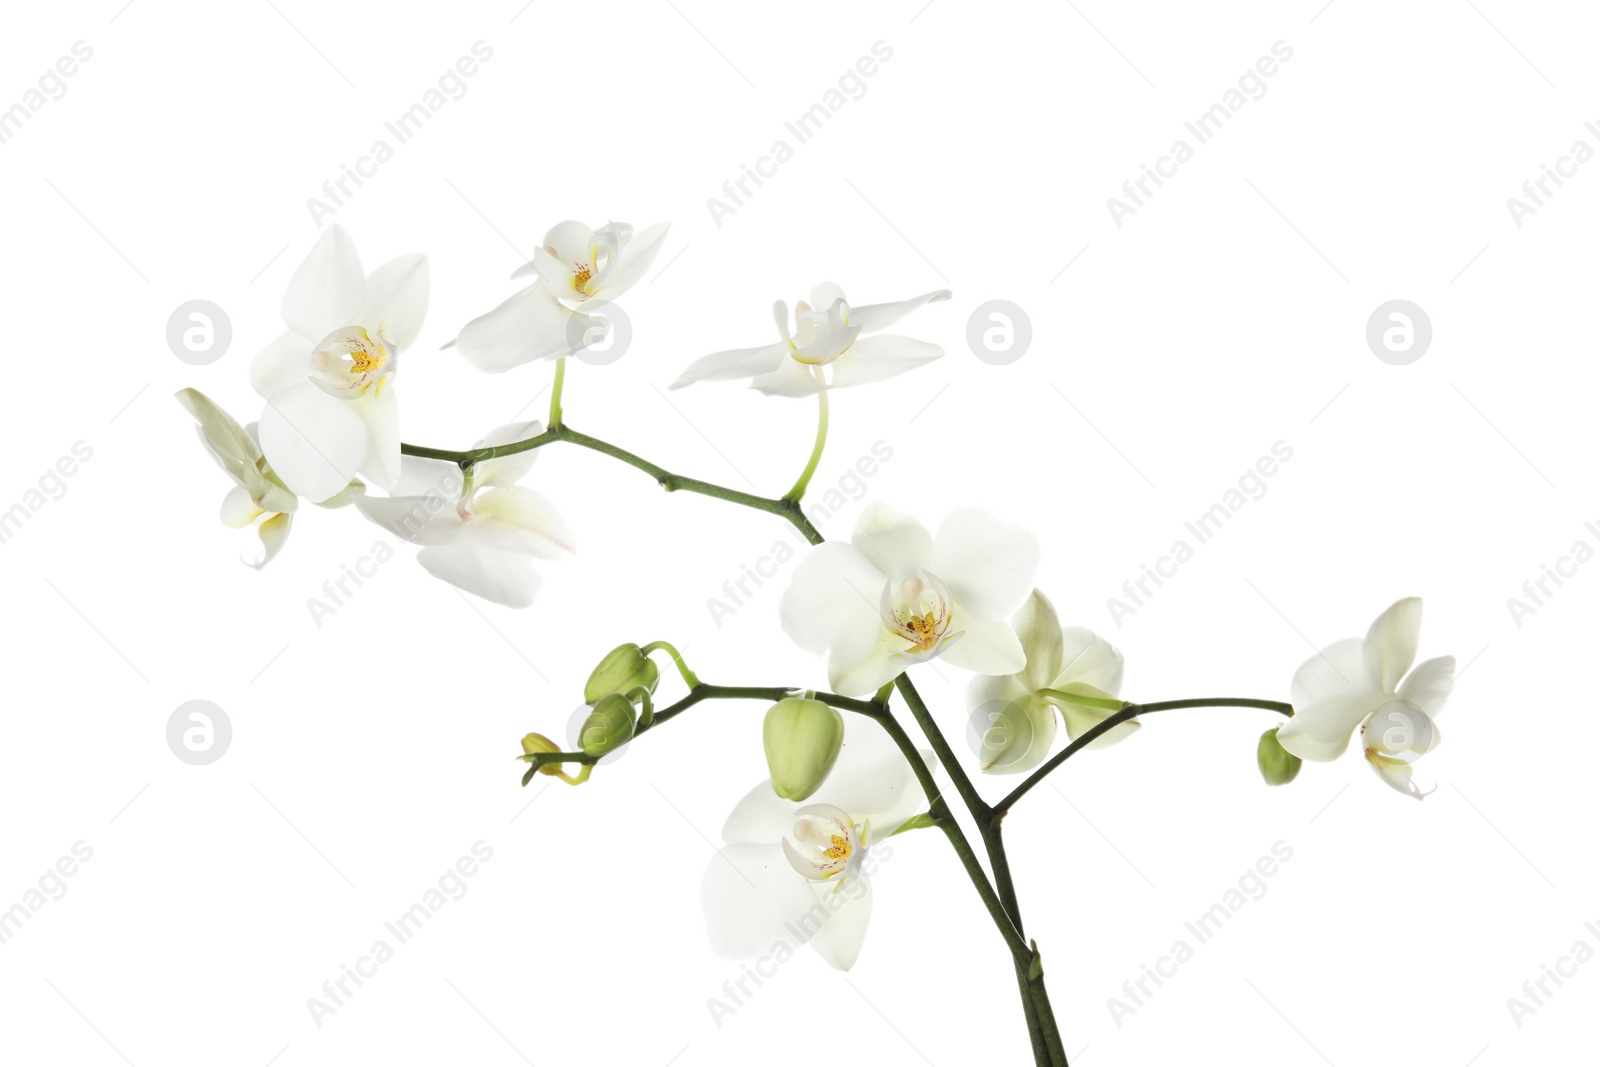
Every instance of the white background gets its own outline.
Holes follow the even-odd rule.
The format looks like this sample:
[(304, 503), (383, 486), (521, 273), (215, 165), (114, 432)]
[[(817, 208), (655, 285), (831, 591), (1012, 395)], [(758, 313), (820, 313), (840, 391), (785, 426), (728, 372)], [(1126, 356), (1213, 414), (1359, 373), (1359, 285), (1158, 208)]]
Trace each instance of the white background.
[[(685, 473), (778, 495), (811, 442), (813, 406), (720, 385), (663, 393), (690, 358), (770, 340), (770, 303), (832, 278), (859, 304), (953, 288), (903, 329), (947, 348), (943, 361), (890, 383), (838, 394), (820, 490), (881, 439), (894, 455), (823, 532), (843, 537), (869, 497), (936, 521), (952, 507), (981, 503), (1038, 531), (1046, 551), (1039, 581), (1067, 619), (1097, 628), (1124, 650), (1130, 699), (1233, 695), (1281, 699), (1310, 648), (1356, 634), (1398, 596), (1426, 597), (1422, 655), (1455, 654), (1464, 668), (1420, 805), (1387, 790), (1355, 754), (1268, 791), (1252, 754), (1270, 713), (1218, 709), (1163, 715), (1129, 743), (1075, 760), (1007, 822), (1029, 935), (1041, 945), (1074, 1065), (1171, 1063), (1498, 1065), (1586, 1058), (1600, 962), (1584, 967), (1518, 1028), (1505, 1002), (1600, 922), (1591, 834), (1594, 604), (1600, 578), (1584, 567), (1518, 627), (1506, 601), (1593, 532), (1593, 256), (1600, 164), (1584, 168), (1519, 229), (1505, 203), (1600, 118), (1593, 15), (1577, 4), (1319, 2), (1119, 5), (638, 3), (216, 4), (110, 0), (13, 12), (0, 45), (0, 106), (9, 106), (80, 39), (94, 55), (0, 152), (8, 354), (0, 510), (19, 500), (79, 440), (94, 454), (0, 551), (0, 592), (8, 606), (0, 908), (13, 904), (78, 840), (94, 855), (0, 952), (4, 1060), (90, 1064), (558, 1063), (1024, 1062), (1028, 1053), (1008, 957), (941, 837), (897, 838), (861, 962), (844, 978), (805, 952), (719, 1029), (705, 1005), (738, 970), (705, 947), (698, 882), (727, 810), (762, 775), (758, 705), (705, 705), (642, 742), (583, 788), (518, 786), (517, 739), (530, 729), (561, 736), (591, 663), (620, 640), (674, 639), (708, 681), (821, 686), (826, 674), (777, 627), (778, 579), (719, 629), (705, 602), (787, 534), (776, 518), (658, 489), (636, 471), (575, 449), (549, 449), (530, 481), (569, 516), (581, 548), (521, 613), (467, 600), (417, 567), (406, 547), (319, 628), (306, 602), (389, 535), (352, 512), (304, 512), (282, 557), (259, 575), (236, 562), (254, 540), (215, 521), (225, 486), (171, 392), (192, 385), (251, 420), (248, 357), (278, 334), (282, 287), (319, 232), (305, 205), (481, 39), (494, 56), (338, 213), (370, 267), (404, 251), (430, 254), (435, 288), (426, 327), (399, 380), (406, 440), (454, 448), (546, 401), (547, 365), (488, 379), (437, 346), (512, 290), (506, 278), (556, 220), (673, 222), (657, 271), (626, 300), (635, 340), (619, 363), (569, 374), (568, 420)], [(1267, 488), (1120, 628), (1105, 605), (1280, 440), (1295, 451)], [(319, 1028), (305, 1006), (480, 839), (494, 854), (432, 923)], [(1294, 855), (1218, 936), (1119, 1028), (1106, 1005), (1280, 840)], [(1105, 204), (1281, 40), (1294, 56), (1139, 212), (1115, 226)], [(720, 228), (705, 205), (880, 40), (894, 56)], [(196, 697), (226, 708), (235, 736), (219, 763), (189, 767), (166, 748), (168, 715)], [(201, 297), (231, 316), (233, 347), (210, 367), (183, 365), (164, 342), (169, 313)], [(1433, 346), (1408, 367), (1379, 362), (1363, 337), (1372, 309), (1402, 297), (1432, 317)], [(980, 362), (964, 343), (967, 316), (994, 297), (1027, 310), (1033, 346), (1007, 367)], [(950, 736), (963, 732), (960, 671), (917, 675)]]

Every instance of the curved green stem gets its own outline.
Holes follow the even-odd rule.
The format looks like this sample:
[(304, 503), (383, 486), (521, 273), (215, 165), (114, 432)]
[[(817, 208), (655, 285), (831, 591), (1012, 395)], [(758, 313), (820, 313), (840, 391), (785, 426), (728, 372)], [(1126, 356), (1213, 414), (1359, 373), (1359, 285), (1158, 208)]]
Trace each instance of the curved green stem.
[(631, 702), (639, 702), (640, 707), (639, 715), (635, 735), (640, 730), (648, 729), (653, 724), (654, 710), (650, 689), (645, 686), (641, 685), (635, 687), (626, 694), (626, 698)]
[(819, 464), (825, 449), (829, 427), (829, 409), (828, 392), (824, 390), (818, 393), (818, 424), (813, 448), (806, 465), (795, 483), (782, 499), (798, 502), (803, 496)]
[(669, 654), (686, 685), (692, 690), (701, 685), (697, 676), (688, 666), (675, 646), (666, 641), (654, 641), (642, 647), (641, 652), (646, 656), (657, 650), (663, 650)]
[(549, 407), (548, 426), (551, 430), (562, 425), (562, 400), (566, 367), (566, 357), (561, 357), (556, 360), (556, 366), (552, 386), (551, 398)]
[[(1146, 714), (1170, 710), (1207, 707), (1236, 707), (1274, 711), (1287, 717), (1294, 714), (1293, 705), (1284, 702), (1247, 698), (1223, 698), (1197, 698), (1138, 704), (1128, 704), (1087, 731), (1042, 765), (991, 809), (991, 822), (994, 826), (1018, 800), (1068, 759), (1117, 726)], [(1068, 699), (1077, 700), (1072, 694), (1061, 694)]]
[(1038, 690), (1039, 695), (1082, 706), (1113, 711), (1119, 711), (1129, 706), (1130, 702), (1115, 698), (1098, 698), (1065, 690), (1049, 689)]

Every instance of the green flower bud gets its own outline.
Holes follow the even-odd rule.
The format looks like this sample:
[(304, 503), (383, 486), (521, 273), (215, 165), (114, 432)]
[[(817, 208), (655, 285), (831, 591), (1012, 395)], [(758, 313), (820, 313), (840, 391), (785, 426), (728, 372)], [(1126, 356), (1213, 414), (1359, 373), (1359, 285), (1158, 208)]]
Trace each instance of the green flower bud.
[(842, 746), (844, 726), (840, 712), (814, 699), (787, 698), (772, 706), (766, 714), (763, 727), (764, 748), (774, 790), (780, 797), (795, 801), (804, 800), (818, 789), (833, 767)]
[(1257, 754), (1258, 766), (1265, 781), (1272, 786), (1284, 785), (1294, 780), (1300, 771), (1303, 761), (1283, 748), (1278, 740), (1278, 728), (1274, 727), (1264, 732), (1259, 741)]
[(584, 701), (589, 704), (595, 704), (609, 694), (630, 692), (641, 685), (653, 694), (659, 680), (659, 669), (638, 644), (622, 644), (610, 652), (592, 672), (585, 686)]
[(636, 711), (631, 701), (621, 694), (611, 693), (602, 697), (593, 707), (580, 732), (579, 748), (592, 756), (605, 756), (632, 739), (635, 729)]
[[(563, 751), (560, 747), (543, 735), (536, 733), (529, 733), (521, 740), (522, 748), (525, 755), (534, 755), (544, 753), (551, 753)], [(538, 772), (547, 775), (554, 776), (562, 774), (561, 764), (556, 763), (549, 763), (538, 768)]]

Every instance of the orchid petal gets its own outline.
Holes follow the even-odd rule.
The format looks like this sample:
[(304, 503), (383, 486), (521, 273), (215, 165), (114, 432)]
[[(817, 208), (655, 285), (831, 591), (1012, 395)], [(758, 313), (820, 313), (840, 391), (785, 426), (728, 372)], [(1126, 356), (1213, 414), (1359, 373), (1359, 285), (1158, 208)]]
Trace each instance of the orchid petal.
[(380, 380), (376, 386), (358, 399), (346, 402), (354, 409), (365, 425), (367, 433), (367, 449), (359, 473), (384, 490), (392, 490), (401, 477), (401, 449), (398, 404), (391, 376)]
[(258, 533), (262, 546), (262, 556), (256, 561), (247, 564), (259, 570), (272, 560), (279, 553), (286, 542), (290, 531), (292, 515), (285, 513), (271, 515), (258, 527)]
[(832, 363), (831, 387), (842, 388), (874, 383), (894, 377), (938, 359), (944, 354), (941, 346), (898, 335), (878, 335), (859, 339)]
[(473, 536), (455, 536), (441, 543), (423, 548), (417, 555), (418, 562), (433, 576), (486, 600), (515, 608), (527, 607), (532, 603), (540, 583), (531, 557), (521, 552), (502, 549)]
[(574, 537), (566, 522), (547, 499), (533, 490), (518, 485), (486, 490), (476, 495), (471, 504), (472, 518), (466, 525), (469, 530), (475, 529), (477, 538), (487, 545), (500, 549), (523, 553), (540, 558), (553, 559), (572, 552)]
[(873, 502), (866, 507), (858, 519), (851, 537), (851, 543), (883, 574), (890, 577), (928, 568), (934, 538), (923, 525), (914, 519), (880, 502)]
[(1398, 601), (1382, 613), (1373, 623), (1366, 637), (1369, 658), (1376, 656), (1379, 684), (1385, 693), (1394, 693), (1399, 683), (1414, 663), (1419, 643), (1422, 618), (1422, 599), (1417, 597), (1410, 597)]
[(702, 879), (701, 898), (711, 950), (727, 959), (754, 959), (772, 952), (775, 944), (782, 941), (792, 949), (795, 936), (787, 927), (800, 924), (817, 904), (807, 881), (792, 871), (776, 838), (766, 843), (741, 843), (729, 845), (710, 858)]
[(784, 358), (775, 369), (751, 380), (750, 387), (768, 396), (809, 397), (829, 388), (813, 367), (803, 364), (792, 358)]
[(807, 943), (831, 966), (842, 971), (850, 970), (858, 959), (872, 915), (872, 894), (871, 879), (860, 874), (848, 877), (843, 884), (806, 882), (816, 902), (808, 916), (818, 916), (817, 906), (821, 908), (825, 921), (811, 934)]
[(486, 373), (500, 373), (531, 361), (561, 357), (571, 354), (569, 334), (573, 314), (560, 304), (542, 283), (536, 283), (514, 294), (492, 310), (465, 324), (454, 345), (473, 366)]
[(930, 569), (942, 580), (954, 599), (978, 620), (999, 620), (1020, 605), (1031, 589), (1039, 558), (1039, 545), (1033, 534), (1020, 527), (1003, 523), (981, 509), (971, 508), (954, 511), (943, 521), (935, 538)]
[(428, 308), (430, 287), (430, 271), (427, 257), (420, 254), (409, 254), (397, 257), (380, 266), (368, 277), (365, 308), (356, 322), (382, 337), (387, 344), (400, 351), (410, 348), (419, 334)]
[(1445, 656), (1426, 660), (1415, 667), (1399, 686), (1396, 695), (1401, 699), (1413, 702), (1431, 717), (1437, 718), (1452, 691), (1455, 679), (1455, 656)]
[(888, 579), (853, 545), (842, 542), (825, 542), (810, 549), (801, 560), (780, 602), (780, 618), (784, 631), (804, 649), (845, 661), (865, 658), (877, 645), (885, 627), (879, 612), (879, 602)]
[(960, 610), (961, 606), (958, 601), (958, 610), (951, 624), (952, 633), (959, 635), (941, 646), (940, 658), (954, 666), (982, 674), (1007, 675), (1021, 672), (1026, 665), (1026, 655), (1020, 641), (1010, 625), (1001, 620), (986, 621), (974, 618)]
[(352, 402), (331, 397), (308, 380), (276, 394), (267, 400), (260, 422), (260, 439), (267, 461), (292, 493), (318, 503), (344, 490), (360, 468), (367, 453), (368, 427)]
[(778, 369), (787, 358), (790, 348), (785, 341), (753, 348), (721, 351), (698, 358), (687, 367), (671, 385), (670, 389), (678, 389), (701, 381), (738, 379), (766, 375)]
[(652, 265), (664, 242), (670, 227), (668, 223), (658, 223), (646, 227), (626, 239), (621, 245), (611, 261), (602, 268), (593, 298), (610, 301), (618, 299), (640, 280)]
[(908, 300), (870, 305), (852, 308), (850, 314), (851, 321), (860, 326), (863, 334), (871, 334), (886, 328), (927, 303), (949, 300), (952, 294), (948, 288), (930, 292)]
[(353, 242), (342, 226), (335, 224), (326, 229), (291, 278), (281, 304), (282, 318), (291, 331), (314, 343), (338, 328), (354, 324), (366, 300), (366, 278)]
[(291, 331), (281, 335), (256, 354), (252, 359), (249, 370), (251, 384), (262, 397), (269, 397), (305, 380), (313, 369), (314, 343)]

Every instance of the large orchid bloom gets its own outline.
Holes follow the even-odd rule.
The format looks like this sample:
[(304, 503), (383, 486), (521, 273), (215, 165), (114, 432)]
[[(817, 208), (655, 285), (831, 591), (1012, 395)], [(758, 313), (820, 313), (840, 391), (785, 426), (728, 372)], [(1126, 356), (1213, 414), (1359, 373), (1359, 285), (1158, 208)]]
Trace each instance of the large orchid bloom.
[[(573, 537), (566, 523), (546, 497), (516, 484), (531, 468), (538, 452), (525, 451), (475, 464), (470, 485), (464, 487), (461, 472), (454, 463), (404, 456), (402, 474), (393, 496), (357, 498), (356, 505), (364, 515), (402, 539), (421, 546), (417, 560), (432, 575), (487, 600), (517, 608), (531, 605), (540, 582), (532, 560), (556, 558), (571, 551)], [(506, 444), (536, 436), (544, 428), (538, 421), (501, 426), (476, 443), (475, 448)]]
[(750, 379), (751, 387), (767, 395), (805, 397), (833, 388), (865, 384), (887, 379), (942, 357), (941, 346), (898, 335), (877, 334), (924, 304), (950, 298), (949, 289), (930, 292), (908, 300), (851, 308), (838, 285), (826, 283), (813, 289), (809, 300), (797, 303), (791, 332), (787, 305), (781, 300), (773, 306), (780, 341), (755, 348), (717, 352), (700, 358), (688, 366), (671, 387), (675, 389), (706, 380)]
[(228, 526), (239, 530), (256, 524), (263, 550), (259, 559), (244, 561), (258, 570), (277, 555), (288, 538), (292, 517), (299, 503), (266, 462), (255, 435), (256, 425), (245, 428), (203, 394), (193, 389), (182, 389), (175, 396), (196, 420), (199, 437), (208, 453), (236, 484), (225, 496), (221, 509), (221, 521)]
[(531, 361), (569, 356), (592, 341), (598, 321), (590, 313), (622, 296), (646, 274), (665, 240), (670, 225), (661, 222), (636, 232), (630, 224), (611, 222), (595, 231), (579, 221), (564, 221), (551, 229), (532, 259), (512, 274), (513, 279), (536, 275), (535, 282), (464, 326), (453, 344), (480, 371), (498, 373)]
[[(1058, 710), (1071, 739), (1076, 739), (1115, 712), (1108, 709), (1084, 706), (1066, 698), (1072, 694), (1101, 699), (1115, 699), (1122, 682), (1123, 656), (1103, 638), (1083, 627), (1062, 627), (1052, 603), (1036, 589), (1011, 620), (1028, 662), (1019, 673), (997, 676), (976, 676), (968, 686), (967, 703), (979, 720), (975, 722), (982, 740), (981, 770), (994, 774), (1019, 773), (1036, 767), (1050, 751), (1056, 738)], [(1110, 729), (1087, 747), (1106, 747), (1136, 732), (1140, 724), (1132, 720)]]
[(1411, 762), (1436, 747), (1441, 737), (1435, 723), (1454, 685), (1455, 660), (1451, 655), (1427, 660), (1413, 667), (1420, 638), (1422, 600), (1414, 597), (1398, 601), (1375, 620), (1365, 638), (1340, 640), (1304, 662), (1292, 680), (1293, 717), (1278, 732), (1278, 742), (1290, 753), (1305, 760), (1330, 761), (1342, 755), (1357, 727), (1361, 728), (1366, 759), (1380, 777), (1393, 788), (1419, 799), (1425, 794), (1412, 782)]
[[(858, 958), (872, 912), (872, 877), (887, 854), (881, 842), (927, 805), (911, 766), (880, 728), (847, 718), (842, 749), (832, 772), (817, 793), (801, 806), (777, 796), (769, 779), (756, 786), (739, 802), (722, 829), (726, 846), (708, 862), (702, 885), (702, 902), (712, 950), (729, 959), (753, 959), (773, 953), (785, 959), (803, 943), (812, 946), (830, 966), (847, 971)], [(932, 753), (922, 755), (931, 764)]]
[(266, 458), (292, 492), (318, 503), (343, 492), (357, 473), (385, 489), (392, 488), (400, 475), (400, 438), (393, 380), (399, 353), (416, 339), (426, 313), (429, 289), (428, 260), (420, 254), (401, 255), (366, 275), (353, 243), (341, 226), (328, 227), (291, 279), (280, 309), (288, 331), (255, 356), (251, 366), (252, 383), (266, 400), (260, 423), (261, 446)]
[(1012, 674), (1026, 667), (1024, 648), (1003, 618), (1027, 596), (1038, 563), (1039, 547), (1032, 533), (1000, 522), (980, 509), (961, 509), (947, 516), (935, 538), (917, 521), (875, 502), (862, 513), (850, 542), (826, 542), (812, 548), (800, 563), (779, 605), (784, 629), (803, 648), (828, 656), (831, 688), (843, 694), (862, 695), (874, 692), (914, 663), (938, 657), (954, 665), (985, 674)]

